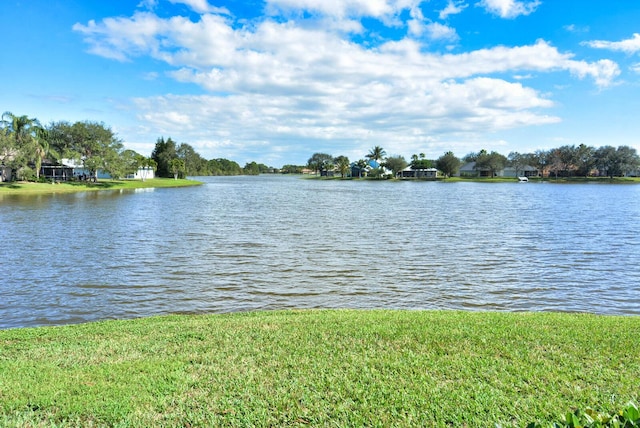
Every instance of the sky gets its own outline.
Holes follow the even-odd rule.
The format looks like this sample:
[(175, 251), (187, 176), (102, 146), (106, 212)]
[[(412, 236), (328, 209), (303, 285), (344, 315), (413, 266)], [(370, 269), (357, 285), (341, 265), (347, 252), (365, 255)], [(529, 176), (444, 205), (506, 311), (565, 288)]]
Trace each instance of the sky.
[(364, 158), (374, 146), (382, 146), (388, 155), (410, 156), (422, 153), (432, 160), (451, 150), (459, 157), (481, 150), (524, 153), (567, 145), (628, 145), (640, 150), (640, 0), (119, 0), (1, 0), (0, 31), (3, 46), (0, 64), (0, 110), (39, 119), (43, 125), (56, 121), (97, 121), (110, 127), (127, 148), (149, 156), (160, 136), (189, 144), (206, 159), (225, 158), (243, 164), (253, 161), (276, 167), (288, 164), (303, 165), (316, 152), (347, 156), (353, 161)]

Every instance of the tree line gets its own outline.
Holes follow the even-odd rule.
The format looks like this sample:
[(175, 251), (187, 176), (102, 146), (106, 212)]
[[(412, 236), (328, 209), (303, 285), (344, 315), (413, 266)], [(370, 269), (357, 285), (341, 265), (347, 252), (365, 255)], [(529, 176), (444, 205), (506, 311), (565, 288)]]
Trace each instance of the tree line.
[(5, 112), (0, 119), (0, 166), (11, 168), (11, 176), (19, 180), (39, 181), (43, 162), (57, 163), (65, 159), (71, 160), (80, 165), (95, 179), (99, 171), (104, 171), (114, 178), (118, 179), (137, 172), (140, 167), (148, 167), (156, 171), (156, 176), (177, 178), (187, 176), (260, 174), (271, 170), (268, 166), (254, 162), (247, 163), (244, 168), (235, 162), (222, 158), (207, 160), (202, 157), (187, 143), (176, 144), (172, 139), (159, 138), (150, 157), (144, 156), (132, 150), (125, 149), (121, 141), (110, 128), (103, 123), (88, 121), (78, 121), (74, 123), (59, 121), (43, 126), (37, 118)]
[(367, 177), (384, 178), (388, 169), (395, 176), (409, 166), (413, 169), (425, 169), (436, 168), (447, 177), (455, 174), (462, 163), (450, 150), (435, 160), (427, 159), (424, 153), (413, 154), (409, 163), (403, 156), (398, 155), (388, 156), (385, 150), (380, 146), (374, 146), (364, 157), (354, 162), (350, 162), (349, 158), (343, 155), (335, 157), (326, 153), (315, 153), (307, 160), (307, 166), (317, 174), (321, 174), (331, 171), (338, 171), (343, 178), (351, 174), (355, 169), (361, 178), (366, 170)]
[(548, 150), (537, 150), (531, 153), (511, 152), (506, 156), (495, 151), (489, 152), (483, 149), (478, 152), (471, 152), (460, 159), (449, 150), (437, 159), (427, 159), (424, 153), (412, 155), (409, 162), (401, 155), (387, 156), (386, 152), (381, 146), (375, 146), (362, 158), (352, 163), (346, 156), (333, 156), (326, 153), (315, 153), (307, 160), (307, 167), (322, 175), (330, 171), (338, 172), (343, 177), (350, 175), (353, 170), (358, 171), (367, 170), (368, 177), (384, 177), (387, 169), (394, 177), (408, 166), (415, 170), (435, 168), (447, 178), (457, 174), (463, 164), (474, 162), (474, 169), (479, 174), (481, 170), (493, 177), (506, 167), (512, 167), (517, 175), (524, 172), (527, 167), (534, 168), (539, 176), (573, 177), (607, 176), (612, 178), (636, 174), (640, 168), (640, 157), (634, 148), (624, 145), (616, 147), (607, 145), (597, 148), (582, 144), (578, 145), (566, 145)]

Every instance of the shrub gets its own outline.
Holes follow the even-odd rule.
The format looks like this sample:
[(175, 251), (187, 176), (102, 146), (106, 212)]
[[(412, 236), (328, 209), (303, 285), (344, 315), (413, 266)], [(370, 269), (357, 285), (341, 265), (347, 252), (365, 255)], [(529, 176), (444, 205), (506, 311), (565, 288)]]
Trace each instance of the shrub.
[(527, 425), (527, 428), (588, 428), (633, 428), (640, 427), (640, 412), (634, 403), (630, 403), (627, 407), (612, 415), (604, 413), (600, 413), (592, 409), (586, 409), (585, 411), (577, 410), (572, 413), (570, 412), (566, 414), (561, 422), (554, 422), (548, 425), (542, 425), (538, 423), (531, 423)]

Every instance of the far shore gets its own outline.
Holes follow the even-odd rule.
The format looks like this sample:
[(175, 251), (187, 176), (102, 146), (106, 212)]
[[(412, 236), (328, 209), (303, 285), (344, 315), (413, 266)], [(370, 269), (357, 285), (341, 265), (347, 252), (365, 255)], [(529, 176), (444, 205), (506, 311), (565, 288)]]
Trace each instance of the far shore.
[(131, 189), (156, 188), (183, 187), (201, 185), (202, 183), (198, 181), (187, 179), (156, 178), (144, 180), (99, 180), (96, 182), (83, 182), (75, 181), (50, 183), (44, 183), (24, 182), (20, 181), (14, 182), (4, 182), (0, 183), (0, 196), (5, 195), (25, 195), (48, 194), (69, 193), (90, 191), (111, 190)]
[[(333, 176), (329, 177), (310, 174), (301, 176), (306, 179), (329, 180), (377, 181), (385, 181), (398, 182), (402, 181), (423, 182), (443, 182), (447, 183), (464, 182), (497, 183), (520, 183), (519, 179), (515, 177), (447, 177), (439, 176), (436, 178), (385, 178), (363, 177), (349, 177)], [(546, 177), (542, 178), (538, 177), (528, 177), (528, 183), (556, 183), (560, 184), (567, 183), (584, 183), (607, 184), (640, 184), (640, 177), (616, 177), (612, 178), (608, 177)]]

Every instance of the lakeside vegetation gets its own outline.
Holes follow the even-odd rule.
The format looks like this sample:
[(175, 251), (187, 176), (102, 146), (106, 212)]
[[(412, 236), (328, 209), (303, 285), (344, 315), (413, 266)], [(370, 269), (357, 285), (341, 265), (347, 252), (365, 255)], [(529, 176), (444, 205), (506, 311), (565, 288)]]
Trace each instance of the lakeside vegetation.
[[(205, 161), (189, 144), (184, 143), (178, 144), (171, 139), (158, 138), (150, 158), (124, 147), (122, 142), (110, 128), (102, 123), (87, 121), (78, 121), (74, 123), (59, 121), (44, 125), (36, 118), (5, 112), (0, 118), (0, 182), (11, 181), (40, 181), (47, 165), (49, 170), (65, 166), (69, 169), (82, 170), (76, 174), (85, 174), (96, 182), (100, 171), (115, 179), (123, 178), (134, 174), (141, 168), (153, 169), (158, 177), (184, 178), (188, 176), (227, 175), (255, 175), (273, 170), (266, 165), (250, 162), (243, 168), (235, 162), (222, 158)], [(75, 178), (70, 171), (63, 181)]]
[(489, 426), (524, 426), (534, 422), (546, 427), (562, 419), (562, 415), (589, 408), (609, 415), (640, 399), (637, 385), (640, 361), (637, 351), (640, 323), (639, 317), (602, 316), (582, 314), (463, 312), (454, 311), (314, 310), (155, 317), (135, 320), (109, 321), (59, 327), (28, 328), (0, 331), (0, 426)]
[[(307, 160), (307, 167), (317, 175), (326, 176), (339, 174), (343, 178), (347, 177), (394, 178), (408, 167), (416, 172), (414, 176), (420, 176), (419, 171), (432, 169), (445, 178), (457, 176), (498, 178), (502, 176), (505, 168), (510, 167), (514, 173), (513, 178), (518, 176), (535, 177), (574, 178), (607, 177), (611, 179), (618, 177), (640, 176), (640, 157), (635, 149), (628, 146), (604, 146), (596, 148), (582, 144), (578, 146), (568, 145), (548, 150), (538, 150), (532, 153), (511, 152), (506, 156), (495, 151), (489, 152), (483, 149), (476, 153), (472, 151), (460, 159), (450, 150), (437, 159), (427, 159), (425, 153), (413, 154), (409, 163), (402, 155), (387, 156), (386, 150), (379, 146), (374, 146), (363, 158), (351, 163), (348, 157), (341, 155), (335, 157), (326, 153), (315, 153)], [(470, 170), (461, 170), (462, 164), (473, 165)]]
[[(538, 183), (575, 184), (583, 183), (602, 184), (640, 184), (640, 177), (560, 177), (530, 177), (527, 182)], [(436, 178), (432, 178), (416, 179), (419, 181), (434, 181), (450, 183), (463, 182), (494, 183), (518, 183), (518, 179), (514, 177), (480, 177), (474, 176), (456, 177), (444, 177), (440, 176)], [(306, 175), (303, 179), (320, 180), (379, 180), (379, 177), (351, 177)], [(403, 179), (387, 177), (388, 181), (400, 181)]]

